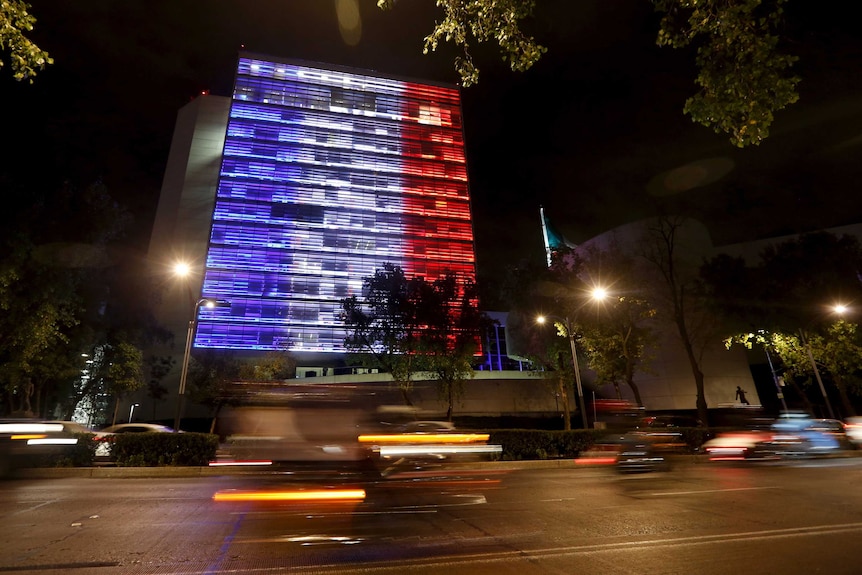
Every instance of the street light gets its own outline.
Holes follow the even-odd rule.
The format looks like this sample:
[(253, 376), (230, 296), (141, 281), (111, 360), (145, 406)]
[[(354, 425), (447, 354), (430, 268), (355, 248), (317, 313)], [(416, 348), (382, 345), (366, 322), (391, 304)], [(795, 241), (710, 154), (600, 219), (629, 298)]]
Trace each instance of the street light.
[(550, 316), (539, 316), (536, 321), (541, 324), (545, 324), (546, 318), (554, 318), (562, 322), (565, 328), (570, 344), (573, 366), (575, 374), (576, 387), (578, 398), (578, 403), (581, 416), (583, 429), (587, 429), (588, 426), (579, 367), (574, 336), (570, 319), (567, 317)]
[(593, 299), (597, 301), (601, 301), (605, 299), (608, 295), (607, 290), (602, 287), (595, 287), (591, 293)]
[(137, 403), (133, 403), (130, 408), (130, 411), (129, 418), (128, 422), (131, 423), (133, 418), (133, 414), (136, 407), (141, 405)]
[[(809, 342), (805, 335), (805, 329), (799, 329), (800, 339), (804, 347), (814, 372), (820, 390), (823, 397), (831, 419), (835, 419), (834, 412), (829, 399), (818, 368)], [(833, 312), (842, 315), (848, 311), (847, 305), (837, 304), (831, 307)]]
[(186, 387), (186, 383), (192, 343), (199, 313), (201, 307), (213, 308), (218, 307), (230, 307), (230, 303), (223, 300), (218, 300), (211, 298), (200, 298), (194, 306), (192, 317), (189, 322), (188, 327), (186, 343), (182, 362), (176, 414), (174, 424), (174, 429), (179, 432)]

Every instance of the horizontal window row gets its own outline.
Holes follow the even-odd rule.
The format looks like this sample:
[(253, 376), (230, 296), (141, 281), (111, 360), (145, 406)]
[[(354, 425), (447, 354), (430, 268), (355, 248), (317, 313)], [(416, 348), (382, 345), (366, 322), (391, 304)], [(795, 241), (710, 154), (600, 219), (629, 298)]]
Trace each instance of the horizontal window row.
[(299, 126), (335, 133), (357, 136), (369, 136), (414, 140), (431, 140), (445, 142), (464, 143), (461, 125), (445, 126), (435, 126), (414, 122), (409, 119), (377, 118), (349, 115), (327, 110), (310, 110), (258, 104), (233, 100), (229, 115), (231, 124), (245, 125), (252, 123), (271, 139), (280, 132), (281, 128)]
[(341, 85), (329, 85), (308, 79), (292, 78), (268, 78), (240, 73), (237, 77), (234, 90), (234, 99), (288, 106), (316, 108), (321, 107), (363, 111), (383, 115), (405, 115), (418, 116), (421, 110), (431, 123), (451, 123), (452, 116), (460, 114), (460, 100), (457, 93), (434, 87), (417, 85), (398, 90), (388, 90), (380, 92)]
[[(340, 171), (323, 180), (313, 183), (317, 185), (305, 185), (287, 181), (277, 182), (246, 178), (221, 178), (217, 196), (225, 198), (229, 197), (242, 198), (268, 202), (287, 202), (306, 201), (313, 198), (314, 203), (321, 205), (341, 206), (343, 197), (350, 197), (351, 201), (374, 198), (376, 207), (382, 208), (403, 198), (406, 202), (413, 196), (456, 198), (463, 201), (468, 201), (468, 190), (466, 182), (454, 181), (427, 180), (420, 178), (388, 174), (368, 174), (345, 171)], [(369, 204), (362, 209), (371, 209)], [(325, 175), (314, 173), (317, 177)]]
[(219, 223), (213, 226), (210, 245), (235, 246), (256, 249), (263, 248), (296, 252), (303, 251), (320, 251), (320, 258), (331, 258), (334, 254), (344, 259), (371, 254), (386, 257), (418, 257), (464, 261), (473, 250), (473, 245), (471, 240), (455, 241), (448, 238), (406, 237), (391, 236), (385, 237), (363, 236), (352, 236), (336, 233), (323, 234), (309, 233), (287, 236), (275, 233), (266, 235), (258, 234), (258, 230), (227, 226)]
[(227, 300), (237, 296), (248, 297), (256, 296), (270, 298), (299, 300), (313, 297), (323, 300), (339, 300), (354, 294), (361, 293), (362, 280), (342, 277), (338, 278), (322, 276), (307, 276), (254, 272), (235, 272), (216, 270), (208, 270), (204, 279), (204, 293), (218, 293)]
[(296, 150), (283, 150), (283, 159), (250, 158), (230, 155), (230, 150), (226, 150), (222, 165), (222, 173), (226, 175), (249, 176), (272, 180), (292, 179), (296, 177), (297, 170), (315, 169), (326, 174), (347, 170), (359, 170), (367, 172), (379, 172), (464, 181), (468, 180), (465, 164), (447, 163), (430, 159), (403, 158), (399, 159), (348, 154), (340, 159), (344, 161), (329, 161), (329, 155), (321, 153), (316, 156), (314, 152), (298, 149)]
[[(389, 197), (380, 199), (375, 196), (373, 204), (370, 197), (364, 204), (359, 202), (350, 204), (369, 213), (374, 213), (379, 209), (384, 212), (387, 207), (390, 213), (397, 213), (419, 215), (423, 217), (435, 216), (444, 218), (470, 220), (471, 216), (469, 203), (466, 198), (444, 198), (421, 195), (410, 195), (404, 190), (404, 200), (399, 204), (394, 205), (387, 201)], [(293, 181), (285, 181), (278, 184), (273, 183), (274, 186), (280, 185), (287, 189), (303, 189), (306, 193), (302, 199), (304, 204), (317, 204), (322, 209), (336, 209), (343, 205), (335, 195), (335, 201), (328, 204), (323, 200), (328, 195), (325, 189), (316, 189), (310, 186), (311, 180), (301, 181), (297, 178)], [(272, 199), (274, 204), (289, 204), (296, 199), (286, 195), (278, 198), (273, 194)], [(227, 180), (223, 179), (217, 191), (217, 202), (230, 199), (223, 194), (222, 190)], [(320, 175), (313, 172), (306, 171), (295, 176), (315, 176)], [(265, 189), (261, 187), (256, 189)]]
[(368, 145), (348, 144), (335, 145), (322, 143), (311, 139), (305, 139), (293, 141), (270, 141), (236, 137), (229, 134), (224, 147), (224, 155), (276, 160), (283, 162), (299, 162), (303, 161), (327, 164), (354, 164), (387, 165), (397, 161), (401, 158), (409, 158), (432, 162), (465, 163), (463, 148), (458, 146), (430, 141), (412, 142), (388, 142)]
[(459, 101), (459, 92), (455, 86), (444, 86), (383, 77), (369, 74), (361, 70), (334, 70), (303, 65), (250, 58), (240, 58), (237, 69), (238, 76), (246, 75), (264, 78), (285, 79), (335, 87), (340, 87), (385, 94), (398, 94), (406, 91), (420, 98), (432, 100), (451, 101)]
[[(216, 221), (250, 230), (259, 229), (261, 234), (274, 238), (314, 232), (325, 235), (332, 235), (356, 232), (363, 237), (395, 235), (431, 237), (436, 238), (473, 239), (471, 222), (460, 217), (462, 211), (470, 208), (466, 204), (457, 209), (458, 218), (447, 217), (452, 205), (449, 201), (433, 215), (420, 217), (404, 213), (411, 208), (414, 201), (403, 201), (399, 207), (400, 212), (379, 212), (361, 209), (365, 203), (356, 198), (350, 203), (341, 204), (352, 208), (328, 207), (302, 203), (271, 203), (255, 202), (243, 199), (219, 199), (212, 218)], [(422, 210), (426, 205), (418, 203), (417, 207)]]
[(446, 160), (444, 155), (429, 149), (429, 154), (401, 155), (386, 156), (367, 152), (352, 152), (296, 145), (280, 147), (274, 144), (263, 146), (250, 141), (238, 141), (229, 139), (225, 142), (224, 156), (232, 158), (246, 158), (253, 161), (284, 163), (298, 163), (343, 169), (347, 168), (365, 171), (403, 173), (407, 164), (420, 164), (422, 172), (462, 179), (465, 172), (462, 162)]
[(285, 249), (216, 244), (210, 246), (207, 261), (207, 268), (273, 271), (295, 274), (322, 273), (330, 272), (334, 275), (358, 275), (364, 277), (373, 274), (375, 270), (381, 268), (384, 262), (395, 262), (400, 258), (403, 267), (438, 265), (442, 268), (449, 266), (472, 265), (475, 260), (471, 246), (465, 244), (459, 245), (449, 245), (450, 249), (442, 249), (435, 246), (425, 247), (424, 254), (416, 249), (409, 253), (398, 253), (385, 254), (378, 251), (356, 254), (327, 253), (313, 250)]
[(291, 143), (313, 143), (321, 146), (350, 149), (369, 149), (384, 152), (394, 152), (400, 150), (405, 144), (416, 145), (426, 142), (463, 149), (464, 145), (461, 129), (442, 129), (435, 127), (407, 125), (398, 123), (392, 123), (384, 128), (377, 126), (363, 127), (364, 120), (357, 119), (346, 121), (342, 118), (334, 119), (326, 114), (321, 115), (308, 113), (295, 118), (296, 122), (287, 124), (253, 119), (232, 113), (227, 132), (228, 138), (237, 138), (268, 142)]
[(195, 348), (207, 348), (249, 350), (305, 352), (330, 352), (341, 353), (345, 351), (344, 340), (347, 335), (346, 330), (335, 328), (321, 328), (312, 326), (287, 328), (275, 328), (261, 329), (256, 326), (234, 325), (214, 325), (204, 322), (198, 325), (194, 342)]

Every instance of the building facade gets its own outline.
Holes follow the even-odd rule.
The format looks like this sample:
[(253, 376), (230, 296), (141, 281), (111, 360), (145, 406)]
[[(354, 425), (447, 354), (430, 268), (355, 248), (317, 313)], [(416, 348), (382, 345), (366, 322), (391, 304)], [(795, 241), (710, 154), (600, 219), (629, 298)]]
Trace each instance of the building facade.
[(206, 251), (200, 296), (228, 301), (229, 307), (200, 310), (193, 346), (197, 348), (288, 351), (301, 354), (342, 353), (346, 331), (339, 317), (342, 298), (361, 294), (364, 279), (389, 262), (402, 268), (408, 276), (422, 276), (431, 281), (448, 271), (465, 280), (475, 280), (475, 260), (459, 91), (452, 86), (398, 80), (369, 72), (241, 54), (228, 115)]

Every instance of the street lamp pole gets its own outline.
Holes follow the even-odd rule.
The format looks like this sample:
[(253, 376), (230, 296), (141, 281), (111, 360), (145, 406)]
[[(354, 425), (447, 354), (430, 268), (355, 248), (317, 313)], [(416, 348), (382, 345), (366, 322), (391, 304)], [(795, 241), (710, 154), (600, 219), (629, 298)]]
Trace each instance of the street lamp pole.
[(185, 395), (189, 363), (194, 333), (200, 309), (203, 306), (210, 308), (217, 307), (228, 307), (229, 303), (220, 301), (210, 298), (200, 298), (194, 306), (192, 317), (189, 322), (185, 347), (182, 363), (178, 393), (178, 398), (174, 426), (175, 431), (180, 431), (180, 426)]
[(811, 364), (823, 398), (825, 402), (831, 419), (835, 419), (835, 416), (818, 368), (809, 343), (803, 330), (800, 330), (800, 336)]
[[(570, 345), (573, 367), (575, 375), (576, 389), (578, 400), (578, 405), (581, 415), (583, 429), (588, 429), (588, 423), (583, 395), (583, 391), (578, 361), (574, 334), (571, 321), (568, 317), (551, 316), (547, 316), (561, 321), (565, 329)], [(537, 323), (543, 323), (547, 320), (545, 316), (541, 316), (537, 318)]]
[(566, 316), (565, 321), (566, 329), (570, 345), (575, 376), (577, 394), (578, 396), (579, 408), (581, 415), (583, 429), (588, 429), (588, 424), (585, 406), (579, 365), (576, 348), (575, 339), (570, 320)]
[(141, 404), (135, 403), (133, 403), (130, 407), (130, 413), (128, 423), (132, 423), (133, 416), (135, 408)]

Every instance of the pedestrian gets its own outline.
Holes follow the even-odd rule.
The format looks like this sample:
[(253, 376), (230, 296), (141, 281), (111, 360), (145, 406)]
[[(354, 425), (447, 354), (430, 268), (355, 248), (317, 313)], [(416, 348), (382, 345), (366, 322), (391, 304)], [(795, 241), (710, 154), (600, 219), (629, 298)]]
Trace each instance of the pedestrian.
[(739, 386), (737, 386), (736, 390), (736, 394), (735, 398), (739, 400), (740, 403), (746, 405), (750, 405), (750, 404), (746, 397), (746, 391)]

